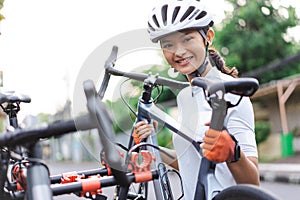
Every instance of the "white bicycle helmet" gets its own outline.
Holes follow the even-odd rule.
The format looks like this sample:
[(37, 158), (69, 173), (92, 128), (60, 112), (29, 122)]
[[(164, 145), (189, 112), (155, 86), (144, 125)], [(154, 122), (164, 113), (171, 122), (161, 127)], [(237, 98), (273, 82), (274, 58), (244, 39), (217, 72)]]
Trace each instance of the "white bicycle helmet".
[(149, 17), (148, 24), (148, 30), (151, 41), (155, 43), (160, 39), (165, 36), (176, 31), (179, 31), (187, 29), (201, 29), (205, 27), (211, 27), (214, 23), (211, 15), (206, 9), (204, 5), (200, 1), (194, 0), (165, 0), (153, 9)]

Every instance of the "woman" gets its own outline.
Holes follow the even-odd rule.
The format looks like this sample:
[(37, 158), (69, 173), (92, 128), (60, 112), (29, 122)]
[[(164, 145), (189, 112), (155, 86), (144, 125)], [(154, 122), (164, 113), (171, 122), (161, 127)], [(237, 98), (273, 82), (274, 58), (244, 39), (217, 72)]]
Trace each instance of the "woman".
[[(239, 105), (228, 110), (224, 125), (228, 129), (221, 132), (208, 129), (208, 125), (211, 115), (211, 109), (205, 98), (201, 88), (191, 86), (184, 89), (178, 94), (177, 99), (179, 114), (179, 121), (186, 127), (190, 128), (195, 134), (193, 136), (195, 140), (199, 140), (203, 139), (201, 146), (203, 150), (203, 155), (210, 160), (217, 162), (216, 169), (216, 176), (219, 182), (224, 188), (236, 184), (246, 183), (250, 184), (259, 185), (258, 160), (254, 129), (254, 117), (252, 105), (249, 98), (243, 98)], [(202, 3), (195, 0), (184, 1), (176, 0), (166, 0), (152, 10), (148, 23), (148, 30), (150, 38), (152, 42), (159, 42), (164, 56), (166, 60), (172, 68), (180, 73), (186, 75), (189, 81), (198, 76), (205, 77), (216, 80), (230, 80), (237, 76), (238, 72), (235, 68), (229, 69), (222, 58), (215, 49), (210, 47), (213, 41), (215, 35), (212, 28), (213, 24), (212, 18), (209, 12)], [(197, 174), (201, 161), (201, 156), (196, 151), (193, 146), (179, 136), (175, 134), (173, 136), (173, 142), (178, 162), (167, 160), (163, 158), (165, 162), (176, 168), (178, 168), (183, 179), (185, 195), (185, 199), (192, 199), (195, 192), (197, 178)], [(144, 138), (151, 134), (153, 127), (145, 122), (140, 122), (135, 125), (134, 137), (139, 138)], [(239, 97), (229, 94), (225, 97), (231, 101), (234, 101)], [(234, 152), (237, 141), (240, 146), (240, 152)], [(235, 159), (234, 154), (240, 154), (239, 159)]]

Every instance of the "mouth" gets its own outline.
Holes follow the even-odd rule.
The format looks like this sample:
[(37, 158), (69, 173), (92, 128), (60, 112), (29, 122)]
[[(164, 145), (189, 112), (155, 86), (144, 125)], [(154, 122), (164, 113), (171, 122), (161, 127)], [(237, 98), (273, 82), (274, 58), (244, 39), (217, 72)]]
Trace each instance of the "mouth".
[(188, 57), (187, 57), (180, 59), (175, 60), (175, 62), (181, 65), (185, 65), (189, 63), (192, 58), (192, 56)]

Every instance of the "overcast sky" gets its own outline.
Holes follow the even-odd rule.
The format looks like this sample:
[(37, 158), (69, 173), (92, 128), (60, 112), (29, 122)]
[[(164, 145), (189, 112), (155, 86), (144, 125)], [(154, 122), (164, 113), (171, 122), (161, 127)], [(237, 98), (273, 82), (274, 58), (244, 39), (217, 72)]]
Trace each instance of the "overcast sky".
[(71, 96), (73, 89), (73, 84), (83, 63), (90, 53), (98, 46), (105, 41), (123, 32), (141, 28), (146, 28), (146, 23), (149, 11), (160, 0), (132, 0), (128, 1), (118, 0), (103, 1), (97, 0), (29, 0), (25, 1), (15, 0), (5, 0), (3, 9), (0, 12), (7, 18), (1, 22), (0, 51), (0, 70), (3, 70), (4, 76), (4, 86), (1, 91), (13, 90), (31, 96), (33, 102), (28, 105), (22, 105), (23, 113), (30, 114), (35, 114), (41, 112), (53, 113), (58, 109), (62, 107), (67, 97)]
[[(93, 50), (102, 43), (120, 33), (141, 28), (146, 28), (146, 23), (149, 11), (159, 0), (129, 0), (131, 1), (117, 0), (102, 1), (100, 0), (63, 0), (5, 0), (3, 9), (0, 12), (7, 18), (1, 22), (0, 51), (0, 69), (4, 74), (4, 87), (0, 89), (2, 91), (12, 90), (29, 95), (32, 99), (32, 103), (22, 106), (23, 109), (22, 114), (36, 114), (41, 112), (52, 113), (61, 108), (67, 98), (71, 96), (76, 78), (83, 63)], [(216, 5), (219, 9), (211, 7), (218, 21), (223, 15), (224, 4), (223, 0), (216, 0), (212, 1), (206, 0)]]

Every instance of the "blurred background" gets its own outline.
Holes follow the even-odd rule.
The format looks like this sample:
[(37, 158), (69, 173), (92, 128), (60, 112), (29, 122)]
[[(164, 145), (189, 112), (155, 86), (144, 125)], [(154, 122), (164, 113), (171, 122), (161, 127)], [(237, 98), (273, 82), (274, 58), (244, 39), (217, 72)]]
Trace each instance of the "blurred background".
[[(32, 102), (28, 104), (21, 104), (21, 110), (19, 114), (19, 121), (22, 127), (32, 128), (55, 122), (72, 118), (72, 111), (74, 85), (84, 61), (97, 46), (112, 37), (121, 33), (139, 28), (146, 28), (147, 14), (158, 1), (139, 0), (127, 1), (114, 0), (105, 2), (93, 0), (84, 1), (74, 0), (29, 0), (25, 1), (9, 0), (0, 0), (0, 92), (13, 91), (28, 95), (32, 98)], [(210, 9), (214, 12), (216, 22), (214, 28), (216, 37), (213, 44), (225, 58), (228, 66), (238, 68), (241, 77), (253, 77), (258, 79), (261, 87), (251, 99), (254, 106), (256, 135), (261, 163), (291, 162), (298, 163), (300, 151), (300, 36), (300, 4), (291, 0), (259, 0), (255, 1), (239, 0), (218, 0), (208, 1)], [(44, 141), (45, 159), (53, 162), (64, 161), (81, 162), (98, 160), (99, 145), (97, 135), (91, 131), (81, 136), (74, 134)], [(127, 107), (119, 95), (118, 98), (107, 98), (106, 102), (114, 114), (114, 129), (120, 141), (126, 143), (128, 134), (135, 118), (131, 111), (119, 112)], [(175, 77), (169, 73), (167, 65), (158, 51), (154, 56), (161, 67), (151, 66), (134, 68), (130, 67), (133, 61), (121, 64), (130, 71), (151, 72), (182, 81), (186, 81), (184, 77), (180, 76)], [(176, 92), (165, 88), (158, 101), (158, 105), (171, 115), (176, 117)], [(141, 89), (141, 83), (127, 81), (122, 90), (125, 99), (131, 107), (135, 109)], [(162, 126), (158, 135), (160, 145), (172, 148), (171, 133)], [(2, 133), (7, 126), (7, 115), (1, 112), (0, 127)], [(146, 59), (139, 55), (134, 57), (136, 61)]]
[[(8, 1), (0, 0), (1, 13), (0, 61), (1, 91), (14, 91), (31, 96), (31, 104), (23, 104), (19, 113), (19, 120), (24, 126), (31, 127), (71, 118), (74, 86), (79, 73), (86, 58), (98, 45), (118, 34), (139, 28), (146, 28), (147, 12), (159, 1), (110, 1), (105, 3), (91, 0), (87, 2), (66, 0), (62, 1), (39, 1), (35, 0), (23, 1), (12, 0)], [(300, 150), (299, 137), (299, 118), (300, 108), (298, 98), (299, 94), (300, 52), (300, 30), (299, 25), (300, 7), (293, 1), (267, 0), (253, 1), (236, 0), (224, 1), (219, 0), (214, 2), (219, 4), (221, 8), (215, 8), (214, 4), (208, 1), (209, 8), (214, 13), (216, 22), (214, 27), (216, 34), (214, 45), (224, 57), (228, 66), (238, 68), (241, 77), (254, 77), (258, 79), (261, 85), (259, 90), (252, 98), (255, 111), (257, 139), (260, 151), (260, 157), (262, 161), (268, 161), (295, 154)], [(51, 151), (60, 153), (51, 154), (51, 159), (72, 159), (72, 151), (68, 148), (63, 150), (66, 140), (73, 144), (73, 140), (68, 139), (50, 147)], [(122, 67), (129, 70), (142, 71), (142, 67), (136, 67), (138, 60), (146, 59), (149, 55), (146, 51), (144, 55), (140, 53), (136, 56), (132, 53), (127, 57), (123, 58)], [(115, 124), (115, 132), (123, 132), (130, 128), (134, 120), (134, 116), (128, 117), (128, 113), (116, 115)], [(176, 113), (175, 91), (167, 91), (158, 100), (165, 109)], [(141, 85), (128, 83), (123, 93), (135, 108)], [(166, 68), (151, 66), (145, 69), (169, 78), (167, 65), (158, 51), (154, 56), (158, 57), (156, 62)], [(109, 104), (114, 103), (114, 108), (124, 107), (124, 102), (119, 98), (108, 99)], [(170, 145), (170, 133), (166, 136), (162, 134), (164, 139), (160, 140), (162, 145)], [(6, 117), (2, 114), (1, 130), (4, 130)], [(125, 94), (130, 86), (136, 89), (134, 93)], [(184, 77), (177, 77), (178, 80), (185, 81)], [(277, 148), (271, 148), (275, 143)], [(79, 148), (79, 144), (73, 148)]]

